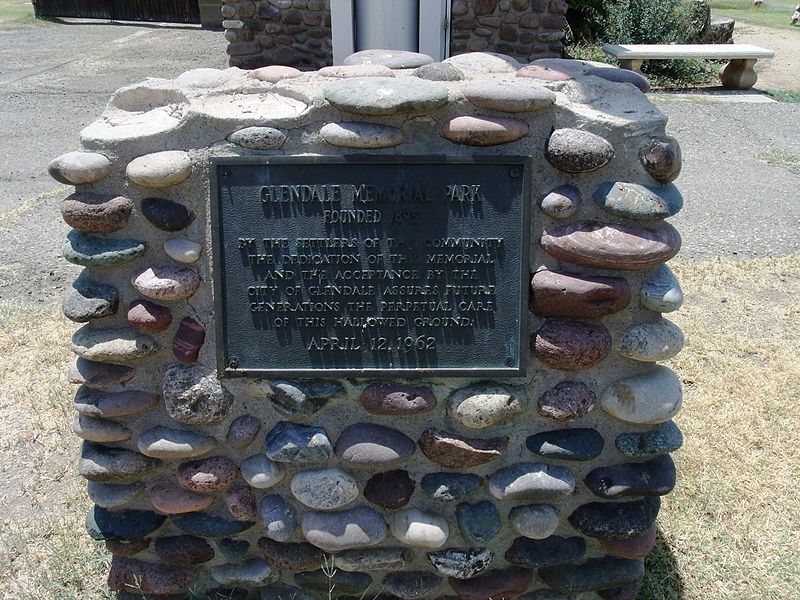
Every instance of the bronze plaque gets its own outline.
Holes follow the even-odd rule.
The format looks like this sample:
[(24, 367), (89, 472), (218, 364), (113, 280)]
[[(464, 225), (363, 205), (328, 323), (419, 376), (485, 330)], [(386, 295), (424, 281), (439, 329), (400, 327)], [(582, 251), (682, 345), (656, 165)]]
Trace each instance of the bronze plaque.
[(214, 159), (212, 163), (213, 261), (219, 371), (222, 376), (284, 377), (445, 375), (449, 376), (524, 375), (528, 343), (525, 332), (529, 275), (529, 159), (524, 157), (435, 157), (271, 157)]

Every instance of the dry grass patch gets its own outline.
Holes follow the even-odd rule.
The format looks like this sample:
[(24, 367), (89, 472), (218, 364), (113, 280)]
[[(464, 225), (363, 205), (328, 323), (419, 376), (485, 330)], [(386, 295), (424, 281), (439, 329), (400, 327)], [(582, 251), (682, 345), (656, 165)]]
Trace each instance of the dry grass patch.
[[(800, 416), (800, 254), (788, 258), (673, 264), (687, 294), (686, 306), (672, 317), (687, 333), (687, 347), (672, 364), (685, 382), (685, 405), (678, 420), (687, 437), (685, 448), (675, 456), (680, 478), (676, 491), (665, 499), (661, 517), (662, 539), (650, 558), (642, 600), (785, 600), (796, 598), (800, 583), (800, 491)], [(102, 587), (108, 559), (101, 545), (92, 543), (83, 531), (83, 519), (88, 503), (73, 466), (79, 445), (70, 431), (72, 390), (66, 380), (72, 324), (66, 323), (57, 311), (36, 312), (0, 305), (0, 458), (6, 482), (0, 497), (0, 593), (4, 599), (94, 600), (112, 597)]]

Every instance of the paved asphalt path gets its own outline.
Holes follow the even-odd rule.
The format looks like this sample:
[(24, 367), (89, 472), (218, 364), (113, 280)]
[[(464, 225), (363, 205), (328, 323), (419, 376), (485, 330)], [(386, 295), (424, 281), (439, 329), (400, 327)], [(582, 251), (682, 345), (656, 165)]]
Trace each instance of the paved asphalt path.
[[(50, 24), (0, 32), (0, 300), (47, 304), (58, 302), (62, 291), (80, 270), (62, 259), (59, 247), (68, 228), (61, 220), (57, 204), (71, 189), (57, 184), (46, 173), (46, 164), (52, 157), (77, 148), (79, 131), (100, 114), (115, 88), (150, 77), (173, 77), (193, 67), (226, 67), (225, 41), (221, 32), (185, 27), (91, 23)], [(745, 258), (786, 255), (800, 250), (800, 137), (798, 131), (800, 104), (728, 104), (698, 100), (680, 100), (657, 94), (653, 99), (670, 118), (669, 131), (680, 139), (684, 154), (684, 171), (678, 183), (687, 201), (683, 212), (672, 221), (685, 237), (681, 258), (701, 260), (716, 256)]]

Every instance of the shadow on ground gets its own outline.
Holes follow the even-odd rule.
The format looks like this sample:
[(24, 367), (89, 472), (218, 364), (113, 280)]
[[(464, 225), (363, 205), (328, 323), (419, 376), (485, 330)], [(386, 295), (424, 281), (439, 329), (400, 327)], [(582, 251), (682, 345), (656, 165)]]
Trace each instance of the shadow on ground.
[(645, 577), (643, 586), (637, 600), (681, 600), (685, 599), (683, 581), (680, 573), (678, 564), (672, 549), (666, 541), (660, 528), (658, 528), (656, 543), (653, 549), (645, 561)]

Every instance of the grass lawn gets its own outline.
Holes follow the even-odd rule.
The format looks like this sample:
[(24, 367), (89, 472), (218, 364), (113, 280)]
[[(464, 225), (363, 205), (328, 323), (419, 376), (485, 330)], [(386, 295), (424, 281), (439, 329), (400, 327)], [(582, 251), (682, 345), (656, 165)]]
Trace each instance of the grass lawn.
[(800, 30), (800, 26), (791, 27), (791, 17), (795, 7), (800, 1), (796, 2), (776, 1), (768, 0), (767, 5), (760, 8), (753, 7), (752, 0), (710, 0), (713, 14), (719, 16), (729, 16), (734, 18), (738, 21), (749, 22), (765, 26)]
[(35, 19), (32, 5), (30, 0), (0, 0), (0, 30), (5, 29), (9, 29), (38, 24), (43, 24), (48, 22)]

